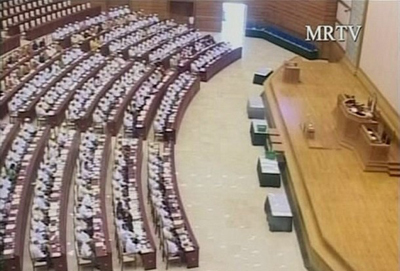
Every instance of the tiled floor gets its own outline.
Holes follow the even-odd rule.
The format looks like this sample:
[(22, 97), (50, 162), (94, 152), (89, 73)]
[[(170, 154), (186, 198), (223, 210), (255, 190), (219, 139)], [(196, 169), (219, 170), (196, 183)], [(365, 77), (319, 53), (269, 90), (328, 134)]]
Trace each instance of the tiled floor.
[(244, 42), (244, 52), (243, 59), (233, 64), (221, 72), (208, 83), (202, 83), (200, 91), (189, 107), (181, 126), (176, 147), (177, 170), (181, 193), (191, 223), (200, 245), (200, 270), (208, 271), (279, 270), (305, 270), (295, 233), (273, 233), (269, 232), (263, 207), (267, 192), (275, 189), (259, 188), (256, 172), (256, 159), (263, 152), (263, 147), (253, 147), (250, 142), (249, 129), (249, 121), (246, 114), (246, 103), (249, 96), (260, 94), (263, 88), (252, 84), (253, 72), (262, 67), (278, 68), (285, 59), (291, 58), (293, 54), (261, 40), (246, 38)]
[[(222, 71), (208, 83), (202, 83), (200, 91), (186, 112), (179, 134), (176, 149), (178, 180), (186, 211), (200, 246), (200, 267), (194, 270), (209, 271), (220, 271), (277, 270), (300, 271), (305, 270), (295, 233), (273, 233), (269, 232), (263, 208), (267, 192), (275, 189), (259, 188), (256, 172), (257, 157), (262, 153), (263, 147), (253, 147), (250, 142), (249, 129), (249, 121), (246, 114), (246, 103), (249, 96), (260, 94), (264, 88), (252, 84), (252, 78), (255, 71), (262, 67), (278, 68), (284, 60), (291, 58), (293, 54), (263, 40), (246, 38), (244, 42), (243, 58)], [(69, 270), (77, 270), (73, 246), (69, 243)], [(31, 271), (29, 253), (25, 253), (25, 271)], [(68, 225), (70, 229), (68, 241), (72, 242), (73, 238), (72, 221), (70, 216)], [(165, 266), (159, 257), (158, 262), (158, 270), (164, 270)], [(183, 270), (186, 268), (171, 266), (170, 270)], [(114, 270), (121, 270), (116, 260)], [(112, 214), (108, 214), (108, 218), (112, 220)], [(111, 239), (114, 234), (110, 228)]]

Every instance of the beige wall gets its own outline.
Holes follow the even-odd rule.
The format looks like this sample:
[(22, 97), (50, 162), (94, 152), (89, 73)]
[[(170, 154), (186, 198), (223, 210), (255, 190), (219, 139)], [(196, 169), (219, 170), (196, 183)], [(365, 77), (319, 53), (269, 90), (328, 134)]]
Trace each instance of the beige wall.
[(370, 0), (369, 3), (366, 21), (364, 37), (361, 54), (360, 67), (387, 100), (397, 113), (400, 114), (400, 100), (399, 89), (400, 85), (399, 48), (400, 3), (396, 0), (390, 1), (386, 1)]

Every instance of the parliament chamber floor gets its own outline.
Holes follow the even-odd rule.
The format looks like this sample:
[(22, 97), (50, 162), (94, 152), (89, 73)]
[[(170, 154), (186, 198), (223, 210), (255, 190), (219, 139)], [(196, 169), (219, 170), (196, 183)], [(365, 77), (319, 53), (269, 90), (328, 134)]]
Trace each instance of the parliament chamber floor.
[[(295, 271), (393, 271), (398, 264), (398, 181), (399, 154), (389, 117), (382, 128), (394, 142), (388, 149), (367, 153), (363, 148), (376, 146), (354, 138), (355, 117), (342, 108), (361, 110), (354, 98), (369, 99), (367, 88), (355, 77), (344, 63), (329, 63), (325, 60), (307, 60), (266, 40), (198, 30), (191, 24), (182, 24), (154, 13), (132, 11), (126, 6), (113, 7), (107, 10), (87, 1), (53, 1), (9, 0), (2, 3), (2, 41), (0, 113), (0, 271), (71, 270), (182, 270), (188, 268), (204, 271), (282, 270)], [(265, 120), (250, 120), (251, 99), (261, 101)], [(365, 125), (356, 126), (368, 136), (378, 136), (374, 124), (363, 120)], [(388, 161), (367, 160), (372, 156), (382, 159), (382, 151), (387, 151)], [(256, 76), (265, 77), (266, 81), (256, 84)], [(272, 76), (262, 70), (273, 71)]]

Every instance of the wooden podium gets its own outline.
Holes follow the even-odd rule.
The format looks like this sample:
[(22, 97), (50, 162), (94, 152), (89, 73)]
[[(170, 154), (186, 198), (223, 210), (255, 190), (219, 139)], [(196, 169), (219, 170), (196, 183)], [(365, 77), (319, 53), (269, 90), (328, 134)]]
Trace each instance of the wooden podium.
[(365, 171), (383, 172), (387, 172), (392, 176), (398, 176), (398, 169), (400, 166), (400, 162), (398, 159), (398, 140), (388, 126), (380, 114), (376, 109), (376, 101), (370, 103), (366, 106), (357, 102), (353, 96), (339, 95), (337, 100), (336, 117), (336, 129), (339, 140), (342, 145), (354, 150), (358, 157)]
[(286, 83), (290, 83), (295, 84), (300, 82), (300, 67), (299, 67), (297, 62), (287, 61), (284, 62), (284, 66), (283, 81)]

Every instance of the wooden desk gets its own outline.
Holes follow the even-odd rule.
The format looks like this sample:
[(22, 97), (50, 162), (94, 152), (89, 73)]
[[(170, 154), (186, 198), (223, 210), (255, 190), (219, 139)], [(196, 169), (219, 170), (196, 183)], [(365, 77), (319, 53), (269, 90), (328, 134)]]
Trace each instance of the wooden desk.
[(54, 115), (48, 116), (43, 117), (45, 123), (51, 126), (51, 127), (55, 127), (61, 125), (65, 118), (65, 113), (68, 108), (70, 102), (73, 98), (75, 94), (78, 89), (82, 88), (85, 83), (102, 69), (102, 68), (108, 63), (104, 62), (94, 69), (76, 85), (76, 87), (71, 90), (70, 91), (59, 107), (55, 109), (55, 111)]
[[(132, 44), (123, 49), (122, 52), (124, 59), (127, 60), (131, 58), (129, 55), (129, 49), (132, 47), (136, 46), (145, 41), (152, 38), (153, 37), (159, 33), (153, 33), (155, 34), (151, 34), (147, 36), (146, 36), (140, 40), (135, 43)], [(108, 45), (106, 49), (104, 49), (105, 54), (102, 55), (108, 55), (109, 53), (109, 52)], [(139, 59), (137, 57), (133, 59)]]
[(132, 98), (143, 83), (148, 79), (150, 75), (154, 72), (155, 68), (153, 65), (152, 68), (145, 74), (142, 77), (139, 81), (134, 84), (127, 94), (123, 99), (122, 103), (119, 105), (115, 105), (117, 109), (118, 108), (115, 114), (111, 120), (106, 123), (106, 131), (113, 136), (115, 136), (118, 134), (124, 119), (124, 114), (127, 108), (131, 102)]
[(185, 227), (188, 232), (189, 238), (193, 244), (193, 251), (185, 251), (184, 254), (187, 268), (194, 268), (199, 267), (199, 256), (200, 248), (197, 241), (192, 229), (188, 218), (186, 214), (182, 200), (180, 195), (179, 190), (176, 173), (175, 156), (174, 145), (170, 143), (171, 153), (171, 164), (172, 178), (174, 190), (177, 196), (180, 211), (181, 211)]
[(369, 127), (365, 125), (361, 125), (360, 128), (358, 140), (355, 143), (354, 147), (357, 154), (364, 167), (364, 170), (372, 169), (374, 168), (378, 171), (380, 171), (378, 167), (382, 167), (382, 171), (384, 172), (388, 171), (386, 166), (389, 160), (390, 145), (385, 143), (380, 140), (380, 137), (374, 127)]
[(239, 48), (234, 49), (223, 55), (215, 62), (210, 65), (204, 72), (200, 71), (200, 75), (201, 81), (206, 82), (208, 82), (212, 77), (225, 68), (242, 57), (242, 47), (237, 47)]
[(21, 201), (18, 207), (18, 211), (15, 222), (16, 226), (12, 231), (15, 235), (14, 240), (14, 250), (12, 254), (5, 257), (4, 259), (5, 267), (5, 271), (24, 271), (23, 265), (24, 261), (25, 234), (27, 227), (27, 222), (30, 211), (30, 205), (33, 192), (33, 182), (36, 178), (38, 168), (42, 159), (47, 142), (50, 136), (50, 127), (47, 127), (38, 141), (28, 165), (26, 169), (26, 173), (22, 176), (23, 178), (20, 184), (22, 184)]
[(149, 57), (150, 53), (157, 50), (158, 49), (163, 47), (163, 45), (167, 44), (174, 41), (178, 38), (185, 35), (196, 31), (193, 29), (188, 29), (188, 30), (180, 34), (178, 34), (170, 39), (168, 39), (158, 44), (154, 47), (149, 49), (148, 51), (143, 54), (145, 59), (145, 60), (150, 61)]
[(143, 122), (136, 121), (136, 125), (135, 130), (136, 128), (137, 135), (133, 135), (146, 140), (147, 136), (152, 124), (154, 117), (156, 114), (159, 106), (170, 84), (177, 78), (178, 74), (175, 70), (171, 77), (165, 82), (161, 88), (157, 93), (150, 106), (146, 114), (145, 118)]
[(93, 121), (93, 113), (97, 106), (100, 100), (109, 90), (118, 78), (119, 78), (125, 73), (133, 66), (134, 62), (130, 61), (131, 62), (126, 63), (125, 67), (112, 78), (111, 79), (100, 91), (92, 102), (82, 118), (75, 121), (74, 122), (79, 129), (81, 131), (85, 131), (92, 125)]
[[(7, 76), (11, 74), (11, 72), (15, 70), (25, 63), (30, 61), (33, 57), (39, 55), (47, 49), (45, 48), (39, 48), (39, 49), (21, 59), (10, 68), (6, 70), (4, 70), (0, 77), (0, 80), (2, 80), (6, 78)], [(29, 46), (31, 46), (30, 44)]]
[[(129, 55), (128, 52), (130, 47), (135, 46), (152, 37), (156, 35), (158, 33), (154, 33), (144, 37), (144, 38), (133, 44), (129, 45), (125, 48), (121, 50), (124, 58), (125, 60), (129, 59)], [(163, 20), (157, 23), (151, 23), (151, 24), (140, 27), (132, 31), (126, 33), (121, 36), (116, 38), (117, 39), (121, 39), (141, 29), (148, 28), (152, 26), (160, 24), (160, 22), (164, 22), (166, 20)], [(101, 53), (105, 56), (108, 56), (110, 53), (109, 46), (114, 39), (103, 44), (100, 48)]]
[(20, 41), (21, 37), (20, 35), (17, 35), (4, 39), (1, 40), (0, 45), (0, 55), (6, 54), (6, 53), (11, 51), (20, 46)]
[(0, 167), (1, 169), (4, 164), (7, 154), (11, 147), (11, 145), (18, 133), (20, 129), (20, 124), (18, 123), (16, 123), (9, 132), (6, 137), (3, 143), (0, 147)]
[(28, 82), (33, 78), (41, 71), (45, 70), (48, 67), (52, 65), (55, 61), (61, 57), (61, 55), (66, 51), (62, 51), (54, 56), (36, 69), (36, 70), (23, 78), (19, 84), (12, 89), (6, 92), (4, 96), (0, 99), (0, 119), (5, 117), (4, 116), (8, 113), (8, 103), (19, 90)]
[(196, 95), (200, 89), (200, 79), (198, 76), (197, 78), (193, 84), (192, 84), (187, 92), (178, 106), (178, 110), (177, 111), (175, 121), (172, 123), (168, 122), (164, 136), (164, 140), (169, 141), (176, 143), (177, 138), (179, 130), (181, 123), (186, 111), (192, 100)]
[[(151, 26), (149, 25), (138, 28), (132, 31), (127, 32), (120, 36), (107, 42), (100, 46), (100, 51), (103, 56), (108, 56), (110, 53), (109, 47), (111, 43), (112, 42), (116, 40), (116, 39), (120, 40), (128, 36), (129, 35), (134, 33), (141, 29)], [(125, 59), (127, 59), (129, 58), (124, 56)], [(119, 26), (120, 29), (123, 26)]]
[(68, 66), (62, 73), (57, 76), (44, 87), (46, 88), (41, 89), (41, 91), (34, 96), (32, 101), (28, 104), (26, 105), (25, 110), (20, 110), (18, 113), (18, 118), (23, 119), (21, 120), (28, 118), (32, 120), (36, 117), (36, 106), (37, 104), (44, 95), (64, 77), (74, 69), (82, 62), (87, 59), (93, 54), (89, 53), (83, 55)]
[[(157, 268), (157, 259), (156, 255), (157, 251), (157, 248), (153, 239), (152, 230), (149, 226), (148, 220), (145, 211), (145, 203), (143, 195), (142, 182), (141, 176), (142, 176), (141, 172), (143, 160), (143, 140), (139, 139), (137, 152), (136, 153), (136, 167), (135, 176), (137, 187), (138, 196), (142, 219), (147, 238), (150, 243), (152, 251), (141, 255), (142, 263), (145, 270), (151, 270)], [(129, 170), (133, 170), (133, 167), (130, 167)]]
[(105, 248), (100, 250), (96, 249), (95, 253), (96, 261), (98, 264), (101, 271), (113, 271), (112, 258), (112, 250), (110, 242), (110, 238), (108, 226), (106, 207), (106, 189), (109, 165), (111, 153), (111, 136), (107, 136), (104, 145), (104, 149), (102, 155), (101, 165), (100, 180), (100, 209), (102, 210), (101, 214), (102, 226), (102, 230), (104, 237)]
[(218, 43), (214, 43), (200, 51), (196, 52), (194, 55), (187, 59), (185, 59), (185, 62), (180, 65), (178, 63), (178, 67), (177, 68), (179, 72), (183, 72), (188, 71), (190, 70), (190, 66), (196, 59), (209, 50), (223, 43), (224, 42), (220, 42)]
[(56, 242), (60, 250), (58, 254), (54, 253), (50, 250), (50, 255), (55, 271), (68, 271), (67, 256), (68, 258), (67, 252), (68, 253), (66, 245), (67, 245), (67, 220), (69, 216), (68, 209), (69, 194), (74, 170), (79, 151), (80, 139), (80, 133), (76, 132), (74, 136), (73, 141), (71, 145), (71, 149), (69, 150), (67, 159), (62, 177), (62, 182), (61, 191), (63, 191), (60, 196), (60, 203), (59, 220), (60, 226), (59, 230), (60, 234), (58, 242)]
[(184, 48), (193, 47), (196, 42), (200, 42), (204, 40), (207, 41), (211, 41), (215, 43), (213, 37), (209, 34), (206, 35), (201, 37), (193, 41), (182, 47), (175, 49), (175, 51), (169, 53), (167, 56), (160, 60), (160, 64), (166, 69), (167, 69), (171, 68), (170, 63), (171, 58), (176, 54), (181, 53)]
[(348, 100), (341, 97), (342, 95), (338, 96), (338, 100), (336, 112), (336, 131), (338, 135), (341, 144), (347, 147), (355, 146), (359, 138), (361, 129), (361, 125), (367, 125), (376, 129), (378, 125), (377, 121), (373, 120), (371, 116), (367, 116), (364, 112), (353, 112), (353, 107), (347, 105)]

